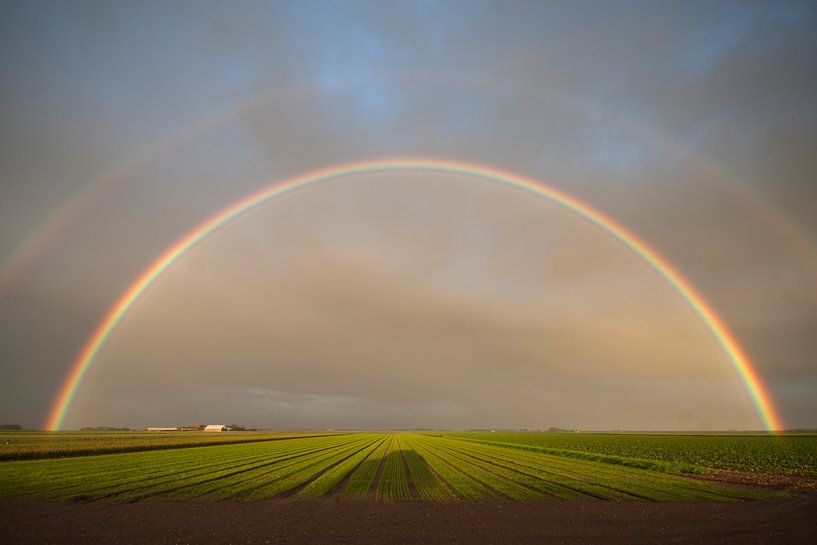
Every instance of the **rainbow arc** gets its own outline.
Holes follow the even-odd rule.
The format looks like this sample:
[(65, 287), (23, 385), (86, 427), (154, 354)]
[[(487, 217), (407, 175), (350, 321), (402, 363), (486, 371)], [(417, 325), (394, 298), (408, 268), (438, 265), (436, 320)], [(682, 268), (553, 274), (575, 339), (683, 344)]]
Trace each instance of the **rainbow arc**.
[(511, 173), (480, 165), (445, 160), (419, 159), (390, 159), (347, 164), (314, 171), (273, 184), (234, 203), (195, 227), (159, 256), (135, 279), (106, 314), (76, 358), (53, 403), (45, 427), (50, 430), (59, 430), (86, 375), (109, 338), (134, 305), (171, 265), (185, 255), (200, 242), (231, 222), (279, 196), (333, 179), (355, 175), (383, 172), (408, 171), (451, 173), (470, 176), (521, 189), (561, 206), (601, 229), (627, 247), (659, 274), (685, 301), (707, 328), (737, 373), (745, 389), (751, 398), (763, 426), (770, 431), (783, 430), (783, 423), (768, 391), (746, 352), (713, 308), (680, 272), (644, 241), (624, 226), (581, 200), (549, 185)]

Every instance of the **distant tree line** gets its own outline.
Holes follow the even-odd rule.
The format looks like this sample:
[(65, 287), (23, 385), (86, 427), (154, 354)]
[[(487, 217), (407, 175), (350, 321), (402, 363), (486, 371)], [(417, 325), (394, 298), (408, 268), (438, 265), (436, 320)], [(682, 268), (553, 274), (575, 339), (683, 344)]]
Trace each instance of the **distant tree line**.
[(80, 431), (132, 431), (131, 428), (125, 427), (121, 427), (99, 426), (94, 427), (82, 427)]
[[(93, 432), (106, 432), (121, 431), (119, 432), (133, 431), (130, 427), (126, 427), (98, 426), (89, 427), (82, 427), (80, 431)], [(186, 426), (182, 426), (177, 429), (183, 431), (199, 431), (204, 430), (205, 425), (196, 423)], [(235, 424), (230, 424), (229, 426), (232, 431), (257, 431), (257, 428), (248, 428)], [(22, 430), (22, 427), (14, 424), (4, 424), (0, 426), (0, 430)]]
[(0, 430), (5, 431), (19, 431), (23, 430), (22, 426), (15, 424), (0, 424)]

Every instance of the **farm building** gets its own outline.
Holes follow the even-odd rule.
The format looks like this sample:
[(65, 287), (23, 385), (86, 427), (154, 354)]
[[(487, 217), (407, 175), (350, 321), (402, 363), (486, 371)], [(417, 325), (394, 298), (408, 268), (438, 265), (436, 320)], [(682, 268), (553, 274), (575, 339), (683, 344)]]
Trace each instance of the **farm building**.
[(232, 429), (228, 426), (224, 425), (207, 425), (204, 429), (205, 432), (224, 432), (229, 431)]
[(178, 427), (149, 427), (148, 426), (147, 431), (154, 432), (169, 432), (178, 431)]

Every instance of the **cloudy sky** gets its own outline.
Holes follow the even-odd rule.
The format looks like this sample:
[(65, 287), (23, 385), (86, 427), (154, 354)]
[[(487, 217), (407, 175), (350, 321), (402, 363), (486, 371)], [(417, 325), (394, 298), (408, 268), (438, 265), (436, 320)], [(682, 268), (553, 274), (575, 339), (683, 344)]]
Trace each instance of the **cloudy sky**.
[[(298, 174), (347, 162), (409, 156), (476, 163), (519, 173), (571, 194), (621, 222), (665, 256), (707, 298), (746, 350), (789, 427), (817, 427), (817, 43), (817, 9), (812, 2), (660, 2), (415, 2), (48, 2), (5, 3), (0, 31), (0, 421), (41, 427), (78, 352), (118, 297), (165, 248), (212, 214), (262, 187)], [(268, 428), (577, 427), (589, 429), (760, 429), (761, 421), (738, 376), (704, 325), (663, 278), (611, 236), (552, 203), (471, 176), (409, 171), (345, 177), (278, 199), (220, 231), (174, 265), (137, 304), (103, 347), (68, 413), (66, 427), (174, 425), (192, 422), (232, 422)]]

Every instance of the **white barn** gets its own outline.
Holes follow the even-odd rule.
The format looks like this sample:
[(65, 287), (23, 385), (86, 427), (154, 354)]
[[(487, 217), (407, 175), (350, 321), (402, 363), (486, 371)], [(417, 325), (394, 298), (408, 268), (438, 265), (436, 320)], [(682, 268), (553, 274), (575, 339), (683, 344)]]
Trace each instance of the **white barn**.
[(224, 425), (220, 425), (210, 424), (212, 425), (208, 425), (204, 428), (204, 432), (224, 432), (229, 431), (232, 429), (228, 426)]

